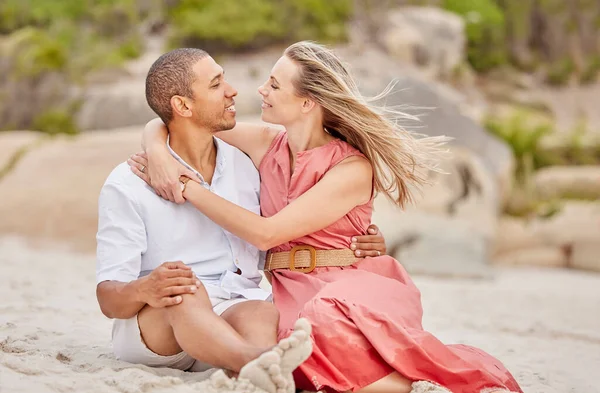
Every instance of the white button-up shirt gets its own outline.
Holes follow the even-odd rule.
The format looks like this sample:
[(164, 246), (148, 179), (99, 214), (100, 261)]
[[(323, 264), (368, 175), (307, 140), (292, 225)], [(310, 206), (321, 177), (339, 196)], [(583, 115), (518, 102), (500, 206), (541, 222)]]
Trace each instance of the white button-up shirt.
[[(169, 261), (181, 261), (190, 267), (206, 288), (210, 297), (229, 299), (241, 297), (252, 299), (266, 300), (271, 294), (258, 287), (261, 277), (259, 270), (260, 253), (257, 248), (221, 228), (188, 202), (178, 205), (163, 199), (154, 192), (152, 188), (134, 174), (125, 162), (114, 169), (105, 182), (99, 197), (99, 218), (97, 238), (97, 283), (109, 280), (129, 282), (146, 275), (163, 263)], [(215, 171), (210, 185), (204, 181), (199, 173), (186, 163), (169, 147), (171, 154), (197, 175), (203, 186), (218, 195), (255, 213), (260, 214), (259, 199), (260, 178), (251, 160), (239, 150), (215, 138), (217, 151)], [(241, 274), (234, 273), (239, 269)]]

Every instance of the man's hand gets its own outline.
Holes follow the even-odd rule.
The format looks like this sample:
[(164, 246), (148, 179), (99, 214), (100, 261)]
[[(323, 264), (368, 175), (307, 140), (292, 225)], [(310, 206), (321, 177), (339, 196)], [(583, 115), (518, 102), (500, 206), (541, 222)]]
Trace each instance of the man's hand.
[(138, 288), (139, 300), (155, 308), (159, 308), (171, 306), (181, 303), (183, 294), (191, 294), (195, 293), (201, 284), (194, 274), (190, 267), (180, 261), (176, 262), (166, 262), (155, 269), (147, 276), (140, 279), (140, 284)]
[(355, 251), (355, 255), (359, 257), (374, 257), (386, 254), (387, 251), (384, 237), (383, 236), (376, 225), (373, 224), (369, 226), (367, 231), (368, 235), (354, 236), (351, 243), (351, 249)]

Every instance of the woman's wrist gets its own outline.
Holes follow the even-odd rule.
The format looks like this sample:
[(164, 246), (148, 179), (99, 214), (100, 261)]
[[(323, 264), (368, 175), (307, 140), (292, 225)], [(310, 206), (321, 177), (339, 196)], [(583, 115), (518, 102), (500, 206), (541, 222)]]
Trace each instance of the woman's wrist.
[[(180, 176), (179, 181), (180, 182), (182, 195), (185, 193), (187, 186), (188, 183), (191, 179), (189, 177), (185, 176)], [(185, 199), (185, 196), (184, 197)]]
[(149, 156), (159, 156), (164, 154), (168, 154), (168, 150), (165, 144), (163, 144), (158, 142), (148, 143), (146, 150), (146, 154)]

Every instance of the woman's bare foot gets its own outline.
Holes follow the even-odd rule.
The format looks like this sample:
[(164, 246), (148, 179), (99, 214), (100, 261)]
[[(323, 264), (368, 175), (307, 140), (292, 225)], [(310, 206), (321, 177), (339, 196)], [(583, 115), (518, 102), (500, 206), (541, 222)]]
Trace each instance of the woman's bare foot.
[(294, 330), (290, 336), (281, 340), (273, 350), (278, 352), (281, 357), (281, 369), (283, 374), (287, 374), (291, 373), (308, 358), (309, 358), (312, 352), (312, 345), (311, 334), (312, 328), (308, 320), (301, 318), (294, 324)]
[(241, 370), (239, 374), (238, 380), (247, 380), (253, 384), (269, 393), (287, 393), (289, 381), (282, 375), (280, 366), (281, 360), (281, 356), (276, 351), (272, 350), (262, 354), (261, 356), (245, 365)]
[(259, 358), (252, 361), (243, 367), (239, 374), (239, 379), (247, 379), (255, 385), (265, 390), (270, 393), (292, 393), (296, 390), (293, 381), (292, 372), (309, 357), (312, 352), (311, 329), (310, 323), (305, 319), (301, 319), (296, 322), (294, 332), (288, 337), (282, 340), (271, 350), (262, 354)]
[(235, 380), (231, 379), (225, 372), (224, 370), (218, 370), (210, 376), (209, 381), (210, 390), (215, 392), (230, 391), (234, 389), (235, 385)]

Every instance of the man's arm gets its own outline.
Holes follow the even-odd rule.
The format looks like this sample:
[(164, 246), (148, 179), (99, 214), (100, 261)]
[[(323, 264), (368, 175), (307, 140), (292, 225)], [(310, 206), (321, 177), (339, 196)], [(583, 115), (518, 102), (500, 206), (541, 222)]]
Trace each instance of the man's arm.
[(116, 281), (106, 281), (102, 282), (97, 285), (96, 294), (102, 313), (107, 317), (113, 319), (128, 319), (136, 315), (144, 307), (146, 303), (140, 299), (139, 292), (139, 279), (129, 283), (125, 283)]
[(179, 261), (177, 262), (166, 262), (153, 271), (150, 275), (127, 283), (115, 281), (105, 281), (98, 284), (96, 292), (99, 304), (103, 314), (109, 318), (128, 319), (134, 316), (147, 304), (157, 308), (166, 307), (179, 304), (182, 300), (182, 294), (189, 293), (194, 293), (201, 284), (195, 277), (190, 267)]
[(145, 225), (139, 213), (139, 209), (132, 191), (123, 184), (108, 182), (102, 188), (99, 199), (99, 215), (97, 239), (97, 298), (103, 314), (110, 318), (128, 319), (134, 316), (147, 304), (158, 308), (181, 303), (181, 294), (195, 292), (200, 285), (190, 268), (181, 262), (165, 262), (146, 277), (138, 278), (141, 271), (141, 256), (146, 250), (146, 232)]
[(99, 207), (97, 241), (97, 261), (96, 265), (97, 287), (96, 292), (98, 301), (103, 314), (110, 318), (127, 319), (137, 314), (145, 304), (140, 298), (138, 289), (139, 283), (138, 277), (141, 271), (141, 256), (146, 250), (146, 230), (132, 191), (124, 184), (112, 181), (109, 179), (102, 188), (98, 203)]

